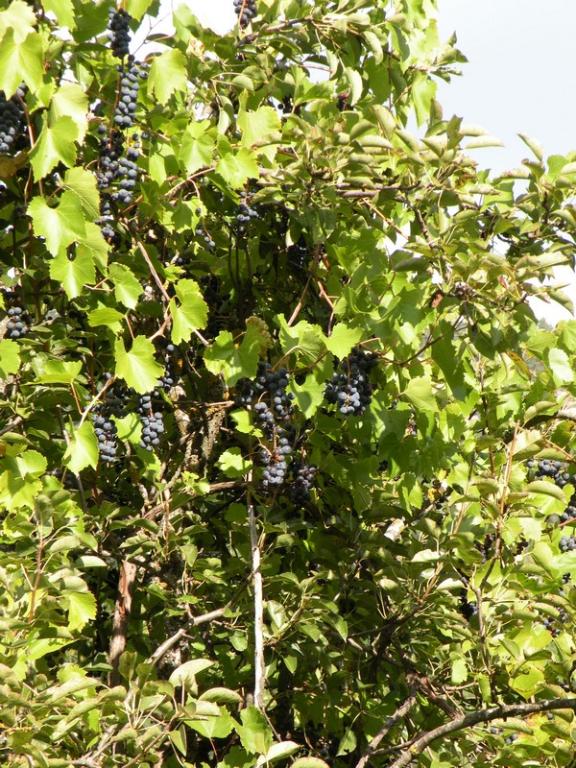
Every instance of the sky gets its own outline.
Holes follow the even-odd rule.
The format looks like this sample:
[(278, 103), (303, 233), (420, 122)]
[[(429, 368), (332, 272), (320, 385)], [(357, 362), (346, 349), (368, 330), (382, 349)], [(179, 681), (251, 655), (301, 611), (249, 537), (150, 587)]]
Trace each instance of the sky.
[[(442, 40), (456, 32), (459, 47), (469, 61), (461, 66), (463, 76), (454, 78), (449, 84), (440, 82), (438, 96), (446, 119), (456, 114), (466, 122), (480, 125), (503, 142), (504, 147), (470, 151), (480, 167), (488, 167), (497, 172), (518, 166), (522, 159), (530, 156), (530, 151), (518, 137), (518, 131), (527, 134), (542, 144), (546, 155), (567, 153), (576, 149), (576, 101), (573, 82), (576, 69), (576, 45), (574, 41), (576, 26), (576, 0), (445, 0), (439, 0), (438, 24)], [(162, 0), (160, 18), (164, 17), (163, 30), (168, 27), (172, 9), (185, 2), (203, 23), (222, 33), (232, 28), (236, 19), (231, 0)], [(570, 316), (565, 309), (540, 303), (533, 307), (551, 323)], [(570, 269), (558, 271), (559, 284), (568, 284), (567, 290), (576, 306), (576, 281)]]

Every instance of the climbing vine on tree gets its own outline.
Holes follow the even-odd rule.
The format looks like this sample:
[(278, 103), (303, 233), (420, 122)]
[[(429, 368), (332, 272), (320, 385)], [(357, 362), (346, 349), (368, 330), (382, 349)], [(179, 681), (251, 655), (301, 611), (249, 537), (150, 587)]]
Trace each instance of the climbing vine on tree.
[[(536, 141), (523, 136), (529, 155), (516, 169), (494, 177), (466, 154), (494, 140), (458, 117), (443, 115), (434, 93), (463, 60), (454, 40), (439, 40), (433, 0), (230, 0), (237, 26), (225, 36), (203, 27), (184, 3), (173, 12), (174, 35), (155, 35), (150, 21), (160, 10), (155, 0), (43, 0), (0, 2), (0, 752), (3, 765), (63, 768), (289, 765), (295, 768), (569, 766), (573, 754), (576, 587), (575, 320), (550, 328), (535, 319), (531, 298), (570, 305), (554, 282), (553, 267), (574, 264), (576, 154), (545, 156)], [(152, 49), (135, 45), (134, 33), (151, 28)]]

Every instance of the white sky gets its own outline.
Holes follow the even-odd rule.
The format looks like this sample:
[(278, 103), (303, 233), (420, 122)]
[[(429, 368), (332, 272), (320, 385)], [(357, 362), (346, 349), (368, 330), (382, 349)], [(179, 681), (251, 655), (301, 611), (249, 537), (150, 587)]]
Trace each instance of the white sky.
[[(547, 154), (565, 154), (576, 147), (576, 101), (573, 81), (576, 68), (576, 0), (439, 0), (439, 29), (443, 40), (456, 31), (459, 47), (469, 61), (461, 66), (464, 76), (453, 78), (450, 84), (440, 83), (438, 97), (447, 119), (455, 113), (467, 122), (481, 125), (492, 135), (504, 141), (504, 148), (488, 148), (471, 152), (480, 166), (500, 171), (517, 166), (530, 152), (516, 134), (522, 132), (538, 140)], [(164, 17), (163, 29), (169, 29), (172, 9), (185, 2), (202, 22), (220, 33), (230, 30), (236, 21), (231, 0), (162, 0), (160, 18)], [(550, 323), (570, 315), (559, 306), (540, 303), (533, 308)], [(558, 271), (558, 282), (571, 284), (567, 290), (576, 306), (576, 283), (572, 270)]]

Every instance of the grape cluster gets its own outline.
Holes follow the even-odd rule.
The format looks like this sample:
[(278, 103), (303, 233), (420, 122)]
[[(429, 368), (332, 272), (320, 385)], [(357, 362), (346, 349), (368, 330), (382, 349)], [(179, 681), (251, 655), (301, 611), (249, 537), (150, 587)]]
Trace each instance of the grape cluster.
[(129, 26), (132, 18), (127, 12), (122, 9), (111, 8), (109, 12), (108, 33), (111, 40), (111, 46), (113, 54), (120, 59), (129, 54), (130, 32)]
[(264, 446), (260, 453), (260, 459), (261, 463), (264, 468), (262, 479), (262, 487), (267, 490), (268, 489), (281, 486), (285, 483), (287, 477), (288, 471), (287, 457), (292, 453), (292, 448), (289, 440), (282, 430), (277, 437), (277, 443), (271, 450)]
[(98, 442), (98, 446), (101, 459), (107, 463), (113, 463), (117, 458), (118, 443), (117, 436), (117, 429), (115, 423), (106, 415), (100, 412), (96, 412), (93, 418), (94, 429)]
[(243, 200), (238, 207), (238, 211), (235, 217), (236, 229), (236, 233), (240, 236), (244, 236), (247, 230), (247, 226), (250, 222), (259, 218), (260, 216), (259, 212), (255, 209), (251, 207)]
[(293, 451), (293, 433), (288, 425), (293, 409), (292, 405), (293, 395), (286, 391), (289, 383), (288, 372), (285, 368), (274, 369), (269, 363), (260, 361), (254, 380), (242, 379), (237, 383), (236, 404), (249, 409), (253, 414), (254, 424), (262, 430), (268, 443), (262, 445), (259, 457), (260, 464), (264, 469), (262, 479), (262, 486), (266, 491), (286, 484), (289, 474), (288, 460)]
[(18, 305), (9, 307), (7, 311), (8, 319), (6, 330), (6, 334), (9, 339), (18, 339), (27, 335), (29, 331), (29, 318), (28, 314), (24, 308)]
[(468, 621), (472, 618), (477, 615), (478, 611), (478, 607), (476, 602), (472, 602), (468, 601), (466, 594), (466, 590), (462, 589), (460, 595), (459, 607), (459, 611), (464, 618)]
[(290, 245), (287, 250), (287, 256), (289, 264), (301, 269), (305, 269), (307, 266), (310, 259), (310, 251), (303, 237), (300, 237), (297, 243)]
[[(266, 407), (272, 414), (274, 420), (288, 421), (292, 412), (292, 401), (295, 397), (286, 391), (289, 382), (287, 369), (281, 368), (275, 371), (269, 363), (260, 361), (255, 380), (243, 379), (238, 382), (236, 400), (238, 404), (247, 407), (254, 406), (255, 413), (265, 413), (263, 397), (268, 397), (270, 404), (270, 408)], [(261, 416), (262, 423), (267, 422), (267, 417)], [(261, 403), (258, 409), (255, 407)]]
[(566, 552), (576, 550), (576, 537), (572, 535), (573, 536), (562, 536), (559, 543), (559, 547), (562, 552)]
[(202, 229), (199, 225), (195, 230), (195, 234), (197, 238), (203, 240), (204, 244), (208, 250), (212, 250), (215, 246), (215, 242), (212, 238), (209, 233)]
[(557, 637), (561, 631), (561, 625), (569, 623), (570, 618), (568, 613), (562, 608), (560, 608), (558, 618), (547, 617), (543, 618), (542, 623), (547, 630), (551, 633), (552, 637)]
[[(118, 447), (117, 428), (111, 417), (115, 416), (119, 417), (123, 416), (130, 398), (130, 392), (120, 382), (115, 382), (105, 393), (103, 400), (98, 404), (94, 410), (93, 420), (94, 430), (98, 440), (98, 446), (101, 458), (105, 463), (113, 463), (118, 457)], [(109, 372), (104, 374), (104, 380), (108, 382), (113, 375)]]
[(559, 522), (566, 522), (570, 520), (576, 520), (576, 492), (572, 494), (572, 495), (563, 513), (559, 517)]
[(362, 415), (370, 403), (373, 389), (369, 379), (370, 372), (378, 362), (373, 354), (360, 350), (354, 350), (340, 365), (333, 375), (327, 386), (325, 394), (327, 402), (335, 405), (340, 413), (344, 415)]
[(545, 459), (538, 461), (532, 459), (526, 462), (534, 477), (547, 477), (553, 480), (556, 485), (561, 488), (570, 483), (576, 483), (576, 476), (568, 472), (566, 462), (555, 460), (551, 460)]
[[(97, 176), (99, 189), (106, 191), (102, 198), (101, 217), (100, 222), (111, 221), (114, 215), (109, 200), (126, 205), (132, 202), (134, 190), (137, 184), (139, 170), (136, 161), (139, 156), (139, 150), (134, 146), (128, 147), (125, 151), (125, 140), (121, 132), (114, 130), (107, 134), (106, 127), (101, 125), (98, 130), (104, 136), (100, 143), (100, 162)], [(108, 234), (113, 230), (110, 225)]]
[(119, 66), (120, 78), (120, 90), (114, 113), (113, 121), (120, 128), (126, 128), (134, 125), (134, 118), (137, 107), (137, 100), (139, 88), (139, 81), (143, 77), (145, 70), (142, 66), (135, 61), (133, 56), (128, 57), (127, 66)]
[(142, 426), (142, 430), (141, 445), (148, 450), (153, 450), (161, 444), (161, 436), (165, 430), (163, 418), (163, 414), (159, 411), (154, 411), (153, 393), (149, 394), (142, 395), (138, 398), (137, 411), (141, 418)]
[(239, 26), (244, 29), (257, 14), (256, 0), (233, 0), (234, 11), (239, 18)]
[(314, 484), (314, 480), (317, 472), (317, 468), (299, 461), (292, 465), (293, 478), (289, 490), (290, 498), (296, 503), (304, 503), (309, 500), (311, 490)]
[(16, 95), (9, 99), (6, 99), (4, 92), (0, 90), (0, 154), (12, 154), (25, 133), (26, 126), (25, 113), (22, 104), (24, 93), (21, 89), (17, 89)]
[(160, 385), (167, 393), (176, 384), (177, 376), (175, 365), (178, 351), (177, 347), (173, 344), (170, 343), (166, 345), (163, 353), (163, 357), (165, 368), (164, 373), (160, 378)]

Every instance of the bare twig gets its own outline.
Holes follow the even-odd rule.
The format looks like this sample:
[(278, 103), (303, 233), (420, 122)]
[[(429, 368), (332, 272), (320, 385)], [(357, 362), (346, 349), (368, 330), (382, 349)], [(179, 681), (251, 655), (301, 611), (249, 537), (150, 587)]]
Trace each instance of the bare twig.
[(357, 763), (355, 768), (364, 768), (373, 754), (377, 749), (382, 740), (386, 737), (389, 732), (398, 722), (404, 718), (416, 703), (416, 696), (409, 696), (386, 721), (380, 731), (373, 737), (368, 746), (366, 751)]
[[(252, 576), (254, 595), (254, 628), (255, 650), (255, 669), (254, 704), (259, 710), (264, 710), (265, 669), (264, 652), (263, 621), (263, 591), (262, 576), (260, 568), (261, 554), (253, 501), (248, 488), (247, 499), (248, 515), (252, 560)], [(251, 483), (251, 472), (246, 480)]]
[(126, 647), (128, 622), (132, 606), (132, 597), (137, 571), (136, 564), (126, 560), (121, 564), (117, 598), (115, 607), (109, 653), (109, 662), (113, 668), (110, 674), (109, 685), (117, 685), (120, 680), (118, 669), (121, 657)]
[[(153, 664), (157, 663), (163, 656), (183, 638), (188, 636), (188, 628), (181, 628), (158, 647), (151, 655), (148, 659), (148, 663)], [(231, 607), (231, 601), (223, 607), (193, 618), (189, 622), (189, 626), (194, 627), (212, 621), (224, 615), (227, 610)]]
[(388, 768), (405, 768), (435, 740), (460, 730), (495, 720), (510, 717), (521, 717), (536, 713), (562, 709), (570, 709), (576, 712), (576, 698), (558, 698), (540, 702), (512, 705), (506, 705), (494, 707), (460, 716), (436, 728), (421, 734)]

